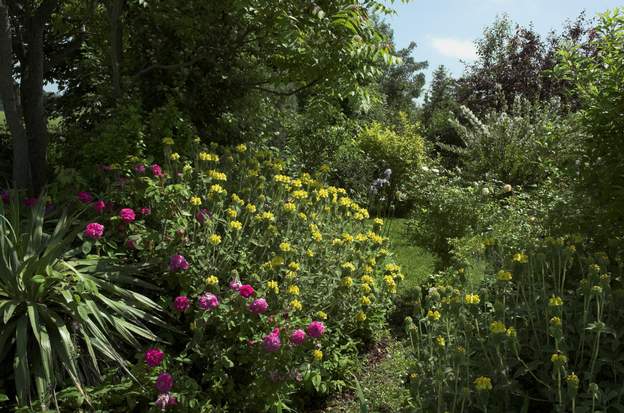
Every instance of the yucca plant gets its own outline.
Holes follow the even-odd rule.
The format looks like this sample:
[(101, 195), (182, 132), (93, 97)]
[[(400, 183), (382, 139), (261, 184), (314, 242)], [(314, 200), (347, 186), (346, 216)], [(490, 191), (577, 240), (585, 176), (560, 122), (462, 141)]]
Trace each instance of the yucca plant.
[(80, 230), (77, 217), (63, 212), (54, 220), (46, 218), (45, 204), (41, 202), (25, 212), (16, 201), (4, 208), (0, 202), (0, 370), (10, 374), (12, 361), (17, 405), (33, 405), (34, 399), (32, 389), (36, 389), (37, 404), (44, 411), (57, 387), (69, 380), (84, 394), (84, 383), (98, 379), (101, 360), (117, 363), (128, 372), (121, 343), (137, 348), (141, 346), (139, 339), (154, 340), (158, 339), (145, 324), (165, 325), (158, 317), (160, 309), (156, 303), (136, 290), (151, 289), (151, 285), (122, 271), (108, 260), (97, 256), (80, 259), (72, 244)]

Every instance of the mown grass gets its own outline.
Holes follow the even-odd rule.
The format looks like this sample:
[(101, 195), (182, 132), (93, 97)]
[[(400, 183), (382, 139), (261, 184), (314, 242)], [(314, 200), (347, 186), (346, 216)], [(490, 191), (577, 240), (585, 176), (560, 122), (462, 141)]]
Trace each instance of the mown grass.
[[(58, 130), (60, 128), (60, 124), (62, 119), (61, 117), (53, 117), (48, 119), (48, 129), (53, 132)], [(4, 111), (0, 111), (0, 131), (7, 129), (6, 121), (6, 117)]]

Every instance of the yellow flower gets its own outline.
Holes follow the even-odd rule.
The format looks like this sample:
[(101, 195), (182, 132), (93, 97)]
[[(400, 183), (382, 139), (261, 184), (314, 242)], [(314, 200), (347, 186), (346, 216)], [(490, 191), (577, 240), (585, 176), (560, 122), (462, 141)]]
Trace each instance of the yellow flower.
[(374, 279), (369, 275), (363, 275), (361, 278), (362, 283), (367, 284), (374, 284)]
[(270, 263), (273, 268), (275, 268), (279, 267), (284, 264), (285, 261), (283, 257), (279, 256), (276, 256), (271, 259)]
[(579, 379), (577, 375), (574, 372), (566, 376), (566, 382), (573, 388), (578, 388), (579, 384)]
[(479, 295), (475, 294), (466, 294), (465, 297), (465, 303), (468, 304), (478, 304), (480, 303), (480, 299)]
[(361, 287), (362, 292), (363, 292), (367, 294), (371, 292), (371, 289), (370, 285), (366, 284), (362, 284)]
[(441, 314), (439, 311), (435, 310), (428, 310), (427, 314), (427, 318), (428, 318), (433, 321), (437, 321), (440, 320), (441, 316)]
[(514, 262), (523, 263), (527, 263), (528, 261), (528, 256), (521, 252), (515, 253), (512, 259)]
[(553, 295), (549, 300), (549, 306), (552, 307), (559, 307), (563, 305), (563, 301), (561, 297)]
[(215, 180), (220, 181), (227, 181), (227, 175), (224, 173), (215, 170), (211, 170), (207, 172), (209, 176), (210, 177)]
[(374, 225), (379, 226), (383, 226), (384, 222), (382, 218), (375, 218), (373, 221)]
[(215, 185), (211, 185), (210, 190), (211, 193), (221, 194), (226, 192), (226, 190), (224, 188), (217, 184), (213, 184)]
[(360, 311), (356, 316), (357, 321), (361, 322), (365, 321), (367, 317), (366, 314), (362, 311)]
[(209, 242), (213, 245), (215, 246), (220, 244), (222, 239), (221, 240), (221, 236), (217, 234), (212, 234), (209, 238)]
[(477, 391), (488, 391), (492, 390), (492, 386), (491, 379), (488, 377), (480, 376), (474, 380), (474, 384)]
[(235, 209), (229, 208), (227, 208), (226, 211), (225, 211), (228, 216), (228, 217), (232, 218), (236, 218), (238, 214), (238, 213)]
[(170, 157), (171, 160), (176, 161), (180, 159), (180, 155), (176, 152), (172, 152), (174, 153), (171, 153), (169, 157)]
[(234, 193), (231, 195), (231, 199), (233, 203), (240, 205), (244, 205), (244, 200), (239, 197), (236, 193)]
[(552, 354), (551, 358), (551, 362), (556, 365), (560, 366), (566, 363), (567, 361), (567, 356), (559, 352)]
[(290, 305), (293, 310), (297, 310), (297, 311), (302, 309), (302, 303), (297, 299), (293, 299), (290, 303)]
[(217, 162), (220, 160), (219, 159), (218, 155), (205, 152), (200, 152), (199, 155), (199, 159), (202, 161), (210, 161)]
[(191, 205), (196, 206), (197, 206), (201, 205), (202, 201), (200, 197), (196, 196), (192, 196), (190, 199), (190, 201)]
[(384, 276), (384, 281), (389, 288), (396, 286), (396, 284), (394, 279), (391, 275), (388, 275)]
[(267, 283), (267, 288), (274, 291), (275, 294), (279, 294), (279, 289), (278, 282), (273, 280), (272, 280)]
[(323, 188), (317, 191), (316, 196), (317, 200), (322, 199), (324, 199), (328, 198), (329, 194), (328, 190)]
[(250, 213), (255, 213), (257, 209), (255, 205), (251, 204), (247, 204), (245, 208)]
[(296, 206), (294, 203), (290, 202), (286, 202), (283, 206), (284, 211), (288, 212), (292, 212), (296, 211)]
[(506, 334), (507, 336), (512, 338), (517, 336), (517, 333), (514, 327), (509, 327), (508, 329), (507, 327)]
[(304, 221), (307, 221), (307, 215), (305, 213), (301, 212), (298, 215), (299, 218)]
[(437, 344), (441, 347), (445, 347), (446, 341), (445, 343), (445, 338), (442, 336), (437, 336), (436, 339)]
[(342, 278), (342, 285), (346, 287), (351, 287), (353, 284), (353, 280), (351, 277), (347, 276)]
[(300, 268), (300, 264), (295, 262), (290, 262), (288, 266), (290, 270), (294, 271), (298, 271)]
[(511, 272), (503, 270), (500, 270), (497, 274), (497, 280), (502, 281), (506, 281), (504, 282), (510, 281), (512, 280), (512, 276)]
[(321, 350), (315, 349), (312, 354), (313, 354), (314, 359), (317, 361), (321, 361), (323, 358), (323, 353)]
[(243, 226), (241, 222), (237, 221), (231, 221), (229, 225), (230, 228), (236, 230), (241, 230)]
[(236, 146), (235, 149), (238, 153), (242, 153), (246, 151), (247, 151), (247, 146), (244, 144), (240, 144)]
[(298, 286), (296, 285), (292, 285), (288, 287), (288, 293), (293, 295), (297, 296), (300, 294), (300, 290)]
[(162, 143), (165, 145), (170, 146), (174, 145), (175, 142), (174, 141), (171, 137), (165, 137), (164, 139), (163, 137)]
[(399, 265), (392, 263), (390, 263), (385, 265), (385, 271), (391, 273), (398, 273), (400, 270), (401, 269)]
[(306, 255), (309, 257), (314, 257), (315, 253), (310, 249), (309, 249), (306, 251)]
[(275, 217), (273, 213), (269, 211), (265, 211), (257, 215), (256, 218), (257, 219), (263, 221), (261, 220), (267, 221), (271, 221), (271, 222), (275, 220)]
[(351, 262), (346, 262), (341, 265), (341, 266), (343, 269), (348, 271), (348, 272), (352, 273), (356, 271), (356, 269), (355, 265)]
[(363, 296), (361, 299), (361, 304), (365, 306), (367, 306), (371, 304), (371, 301), (369, 297), (367, 296)]
[(291, 245), (287, 242), (282, 242), (281, 244), (280, 242), (279, 249), (283, 252), (287, 252), (291, 251)]
[(322, 234), (318, 231), (314, 231), (316, 232), (312, 232), (312, 237), (315, 241), (319, 242), (323, 239)]
[(183, 174), (190, 174), (193, 170), (192, 166), (188, 163), (185, 163), (185, 164), (182, 169)]
[(326, 313), (323, 311), (318, 311), (317, 313), (317, 317), (322, 320), (326, 320), (328, 317), (327, 313)]
[(555, 327), (560, 327), (562, 323), (560, 318), (556, 316), (555, 316), (550, 319), (550, 324)]
[(505, 334), (506, 332), (506, 328), (504, 323), (500, 321), (492, 321), (490, 324), (490, 329), (491, 333), (496, 334)]
[(209, 285), (216, 285), (219, 283), (219, 279), (214, 275), (211, 275), (206, 278), (206, 283)]
[(292, 197), (296, 199), (304, 199), (308, 197), (308, 193), (304, 190), (297, 190), (292, 192)]

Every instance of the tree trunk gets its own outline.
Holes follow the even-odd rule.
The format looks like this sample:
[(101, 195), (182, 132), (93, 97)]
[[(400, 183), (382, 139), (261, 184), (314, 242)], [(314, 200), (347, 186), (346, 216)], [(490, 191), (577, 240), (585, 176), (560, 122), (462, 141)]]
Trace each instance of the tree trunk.
[(110, 28), (110, 48), (111, 70), (111, 77), (113, 93), (113, 98), (120, 98), (122, 90), (121, 85), (121, 65), (123, 45), (123, 27), (120, 21), (124, 6), (126, 0), (110, 0), (107, 3), (108, 13)]
[(36, 16), (27, 20), (26, 31), (25, 35), (28, 43), (26, 55), (26, 61), (21, 67), (21, 82), (20, 87), (21, 91), (24, 121), (29, 144), (29, 154), (32, 177), (32, 190), (37, 194), (42, 190), (47, 181), (47, 152), (48, 142), (47, 119), (44, 106), (44, 33), (45, 21)]
[(22, 111), (17, 86), (14, 80), (13, 73), (14, 63), (12, 45), (12, 32), (9, 17), (8, 7), (5, 0), (0, 0), (0, 96), (3, 102), (6, 120), (13, 139), (13, 184), (16, 189), (30, 189), (32, 184), (30, 171), (29, 154), (29, 148), (26, 131), (22, 121)]

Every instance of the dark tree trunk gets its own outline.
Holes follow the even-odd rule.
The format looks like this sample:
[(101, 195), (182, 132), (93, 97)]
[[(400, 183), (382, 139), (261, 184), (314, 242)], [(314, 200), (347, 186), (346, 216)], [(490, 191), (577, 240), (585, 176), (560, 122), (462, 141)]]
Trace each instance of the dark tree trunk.
[(114, 98), (120, 98), (122, 90), (121, 83), (121, 67), (123, 44), (123, 27), (121, 23), (121, 16), (124, 8), (125, 0), (110, 0), (107, 3), (108, 14), (110, 27), (110, 48), (111, 70), (111, 77), (113, 93)]
[(6, 120), (13, 139), (13, 185), (19, 189), (30, 189), (32, 185), (29, 157), (29, 147), (27, 135), (22, 119), (22, 108), (17, 86), (14, 80), (13, 73), (14, 64), (12, 44), (12, 33), (7, 4), (5, 0), (0, 0), (0, 96), (3, 102)]
[(24, 121), (29, 144), (29, 154), (32, 177), (32, 185), (34, 193), (40, 193), (47, 181), (47, 152), (48, 142), (47, 119), (44, 106), (44, 29), (45, 21), (36, 16), (28, 19), (25, 36), (28, 43), (25, 61), (21, 68), (21, 92), (23, 108)]

